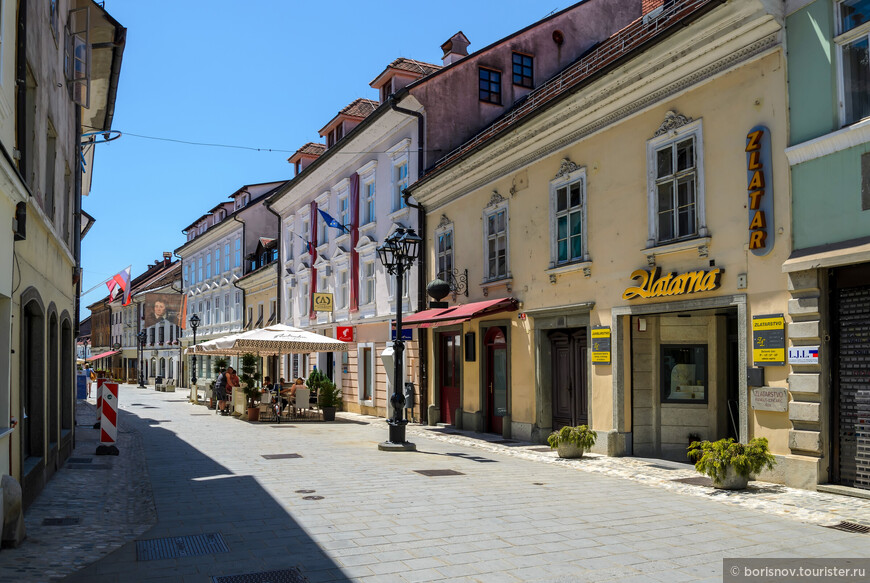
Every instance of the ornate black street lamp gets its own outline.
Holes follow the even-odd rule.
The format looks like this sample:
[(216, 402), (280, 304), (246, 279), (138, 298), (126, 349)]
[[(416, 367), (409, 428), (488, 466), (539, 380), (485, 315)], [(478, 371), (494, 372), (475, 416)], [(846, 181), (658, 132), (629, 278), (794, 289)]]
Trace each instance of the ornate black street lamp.
[(378, 445), (380, 450), (415, 450), (415, 445), (405, 440), (405, 427), (408, 421), (402, 418), (402, 411), (405, 401), (402, 390), (402, 377), (404, 342), (402, 338), (402, 312), (403, 280), (404, 273), (410, 269), (418, 257), (422, 239), (411, 229), (398, 228), (394, 233), (387, 237), (382, 245), (377, 248), (378, 255), (388, 273), (396, 275), (396, 335), (394, 343), (394, 359), (393, 394), (390, 399), (393, 410), (393, 417), (388, 420), (389, 430), (389, 440)]
[[(199, 315), (195, 314), (188, 320), (193, 333), (193, 345), (194, 351), (196, 344), (196, 331), (200, 324), (200, 320)], [(195, 351), (192, 356), (192, 364), (191, 391), (196, 391), (195, 387), (197, 379), (197, 360)]]
[(141, 330), (137, 335), (139, 343), (140, 356), (139, 363), (139, 388), (146, 388), (144, 382), (144, 348), (147, 338), (147, 334), (145, 330)]

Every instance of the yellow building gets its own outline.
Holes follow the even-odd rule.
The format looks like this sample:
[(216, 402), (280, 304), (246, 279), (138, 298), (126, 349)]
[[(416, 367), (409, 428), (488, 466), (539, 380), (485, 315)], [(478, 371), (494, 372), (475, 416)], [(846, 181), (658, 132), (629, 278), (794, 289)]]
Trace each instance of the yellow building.
[(428, 310), (410, 317), (409, 323), (429, 335), (430, 422), (445, 421), (470, 429), (541, 442), (556, 427), (588, 423), (598, 432), (598, 452), (686, 460), (686, 446), (694, 439), (767, 437), (779, 463), (768, 479), (808, 488), (825, 479), (822, 458), (805, 454), (797, 442), (803, 422), (787, 385), (786, 341), (789, 319), (787, 281), (780, 267), (790, 252), (788, 163), (785, 158), (787, 115), (782, 18), (761, 1), (719, 3), (683, 0), (644, 15), (537, 90), (508, 115), (440, 162), (408, 190), (426, 210), (426, 267), (431, 280), (445, 262), (468, 274), (469, 296), (460, 307)]

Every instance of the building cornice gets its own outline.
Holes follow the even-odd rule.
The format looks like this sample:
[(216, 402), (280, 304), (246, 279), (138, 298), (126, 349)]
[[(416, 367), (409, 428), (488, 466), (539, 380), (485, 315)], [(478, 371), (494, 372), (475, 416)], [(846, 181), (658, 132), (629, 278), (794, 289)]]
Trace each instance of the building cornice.
[(790, 147), (785, 150), (790, 166), (793, 166), (832, 154), (857, 146), (865, 145), (870, 143), (870, 119), (865, 120), (842, 129)]

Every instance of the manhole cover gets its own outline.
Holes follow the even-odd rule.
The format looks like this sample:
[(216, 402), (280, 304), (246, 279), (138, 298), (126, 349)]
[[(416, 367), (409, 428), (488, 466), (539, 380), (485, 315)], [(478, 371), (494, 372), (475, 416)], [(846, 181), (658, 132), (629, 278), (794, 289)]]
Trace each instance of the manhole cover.
[(317, 495), (316, 495), (311, 495), (307, 496), (303, 496), (302, 499), (307, 500), (321, 500), (325, 497)]
[(303, 576), (297, 569), (287, 569), (283, 570), (226, 576), (216, 576), (212, 577), (212, 583), (308, 583), (308, 579)]
[(301, 458), (302, 456), (296, 453), (288, 453), (286, 454), (261, 454), (262, 458), (271, 460), (278, 459), (290, 459)]
[(692, 477), (688, 478), (683, 478), (671, 480), (671, 481), (683, 483), (692, 485), (705, 486), (712, 487), (712, 480), (707, 477)]
[(90, 463), (80, 464), (70, 463), (65, 466), (70, 469), (91, 470), (107, 470), (111, 468), (111, 465), (105, 464), (94, 464)]
[(67, 459), (67, 463), (91, 463), (93, 460), (93, 458), (83, 457), (71, 457)]
[(431, 476), (429, 477), (440, 476), (465, 475), (461, 472), (453, 470), (445, 469), (438, 469), (434, 470), (414, 470), (414, 472), (418, 473), (425, 476)]
[(311, 494), (315, 492), (315, 490), (305, 489), (299, 489), (301, 490), (296, 490), (295, 493), (307, 494)]
[(553, 449), (549, 447), (535, 447), (533, 448), (529, 448), (529, 451), (538, 452), (549, 452), (553, 451)]
[(210, 534), (181, 536), (136, 541), (137, 560), (142, 561), (204, 555), (210, 554), (225, 553), (229, 551), (219, 532)]
[(848, 532), (865, 534), (870, 533), (870, 526), (863, 525), (861, 524), (844, 521), (834, 525), (826, 525), (826, 529), (827, 528)]
[(80, 519), (76, 517), (63, 517), (61, 518), (45, 518), (42, 523), (43, 526), (63, 526), (76, 525), (80, 523)]

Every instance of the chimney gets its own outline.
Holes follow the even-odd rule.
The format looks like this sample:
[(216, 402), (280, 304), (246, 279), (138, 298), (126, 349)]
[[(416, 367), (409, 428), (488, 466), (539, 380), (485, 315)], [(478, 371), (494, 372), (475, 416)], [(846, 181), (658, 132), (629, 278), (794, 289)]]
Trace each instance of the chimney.
[(450, 65), (468, 55), (467, 47), (470, 43), (466, 36), (460, 30), (447, 41), (440, 46), (443, 51), (442, 61), (444, 66)]

